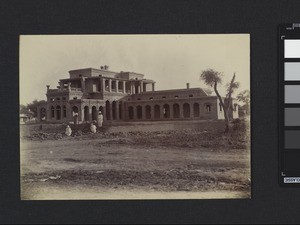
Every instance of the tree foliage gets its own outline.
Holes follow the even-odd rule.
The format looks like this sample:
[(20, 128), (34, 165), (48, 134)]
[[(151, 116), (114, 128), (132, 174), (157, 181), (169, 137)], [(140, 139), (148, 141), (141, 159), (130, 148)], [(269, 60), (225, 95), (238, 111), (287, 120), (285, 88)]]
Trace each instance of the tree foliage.
[(26, 105), (20, 105), (20, 113), (26, 114), (31, 113), (35, 118), (37, 115), (37, 108), (39, 104), (46, 104), (46, 101), (44, 100), (38, 101), (36, 98), (34, 101), (30, 103), (25, 106)]
[(250, 110), (250, 92), (249, 90), (245, 90), (241, 92), (237, 95), (236, 99), (240, 102), (244, 103), (244, 105), (246, 108), (246, 113), (249, 114)]
[(239, 87), (239, 83), (235, 81), (235, 72), (231, 81), (227, 86), (227, 89), (226, 100), (225, 102), (219, 93), (218, 88), (218, 84), (222, 84), (222, 78), (223, 74), (220, 72), (216, 71), (212, 69), (208, 69), (201, 72), (200, 79), (204, 81), (205, 84), (213, 88), (220, 102), (220, 104), (223, 109), (224, 116), (225, 120), (225, 132), (229, 132), (229, 122), (230, 120), (229, 115), (229, 111), (231, 107), (232, 109), (232, 95), (235, 90)]

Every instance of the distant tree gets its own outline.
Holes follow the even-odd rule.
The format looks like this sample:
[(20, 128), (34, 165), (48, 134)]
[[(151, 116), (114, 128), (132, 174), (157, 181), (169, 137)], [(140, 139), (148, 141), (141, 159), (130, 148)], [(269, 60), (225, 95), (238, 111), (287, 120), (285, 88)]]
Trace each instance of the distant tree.
[(205, 84), (213, 88), (220, 102), (221, 106), (223, 110), (225, 121), (225, 132), (229, 132), (230, 128), (230, 124), (229, 111), (232, 104), (232, 95), (233, 91), (239, 87), (239, 83), (235, 81), (235, 73), (230, 83), (228, 85), (226, 97), (226, 102), (224, 101), (219, 93), (218, 88), (218, 84), (222, 84), (222, 78), (223, 74), (219, 72), (212, 69), (208, 69), (201, 72), (200, 79), (204, 81)]
[(19, 113), (22, 114), (27, 114), (28, 113), (28, 109), (27, 106), (21, 104), (20, 106), (20, 110)]
[(246, 108), (246, 113), (249, 114), (250, 110), (250, 92), (249, 90), (245, 90), (241, 92), (237, 95), (236, 99), (240, 102), (244, 103), (244, 104)]
[(33, 114), (34, 117), (38, 116), (37, 115), (37, 108), (39, 104), (44, 104), (47, 102), (44, 100), (38, 101), (36, 98), (33, 102), (28, 104), (27, 107)]

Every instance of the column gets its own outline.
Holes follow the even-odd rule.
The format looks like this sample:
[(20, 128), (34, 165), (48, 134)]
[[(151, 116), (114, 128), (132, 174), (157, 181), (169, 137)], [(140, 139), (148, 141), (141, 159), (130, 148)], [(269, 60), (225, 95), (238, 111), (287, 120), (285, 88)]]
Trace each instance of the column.
[(145, 105), (141, 105), (142, 107), (142, 120), (145, 120), (146, 118), (145, 111), (146, 113), (145, 109)]
[(109, 109), (110, 117), (109, 116), (110, 120), (113, 120), (112, 113), (112, 103), (110, 101), (109, 105), (110, 103), (110, 111)]
[(155, 119), (154, 118), (154, 105), (150, 105), (151, 107), (151, 120)]
[(81, 86), (82, 92), (85, 92), (85, 78), (83, 77), (81, 77)]
[(101, 83), (102, 92), (105, 92), (106, 91), (105, 86), (105, 79), (103, 77)]
[(128, 119), (126, 113), (127, 111), (126, 106), (124, 102), (122, 102), (122, 120), (124, 121)]
[(115, 116), (116, 120), (119, 120), (119, 103), (120, 102), (116, 101), (116, 118)]
[(81, 105), (81, 109), (78, 111), (82, 113), (80, 114), (79, 112), (79, 118), (81, 118), (81, 121), (84, 121), (84, 109)]
[(164, 119), (164, 109), (163, 105), (160, 105), (160, 119)]
[(179, 118), (182, 119), (183, 117), (183, 104), (181, 103), (179, 103)]
[(107, 91), (111, 92), (112, 90), (111, 83), (111, 79), (109, 79), (109, 90)]
[(89, 120), (91, 123), (92, 119), (92, 107), (93, 106), (89, 105)]
[(143, 81), (140, 82), (141, 92), (144, 92)]
[(194, 103), (192, 103), (194, 102), (190, 103), (190, 118), (194, 118)]
[(123, 93), (126, 93), (126, 83), (127, 82), (123, 81)]
[(173, 104), (169, 104), (170, 110), (170, 119), (173, 119)]
[(152, 83), (152, 91), (155, 91), (155, 83)]
[(119, 91), (119, 81), (118, 80), (115, 81), (116, 83), (115, 82), (116, 86), (116, 93), (120, 92)]
[(106, 117), (106, 107), (104, 104), (102, 107), (103, 121), (104, 122), (108, 121), (107, 120)]
[(132, 84), (131, 82), (132, 90), (132, 94), (135, 94), (135, 86), (134, 81)]

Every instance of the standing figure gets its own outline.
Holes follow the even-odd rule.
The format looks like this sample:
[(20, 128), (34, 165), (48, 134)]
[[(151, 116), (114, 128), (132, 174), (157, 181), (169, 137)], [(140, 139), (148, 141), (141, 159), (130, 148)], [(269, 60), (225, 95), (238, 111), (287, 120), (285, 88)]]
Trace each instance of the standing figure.
[(77, 123), (78, 125), (78, 113), (75, 113), (73, 117), (74, 121), (75, 126)]
[(103, 116), (100, 110), (99, 113), (97, 120), (98, 118), (98, 127), (102, 127), (103, 121)]
[(72, 132), (72, 131), (69, 125), (67, 125), (65, 133), (67, 136), (71, 136)]
[(90, 127), (90, 129), (92, 133), (96, 133), (97, 129), (95, 125), (92, 123)]

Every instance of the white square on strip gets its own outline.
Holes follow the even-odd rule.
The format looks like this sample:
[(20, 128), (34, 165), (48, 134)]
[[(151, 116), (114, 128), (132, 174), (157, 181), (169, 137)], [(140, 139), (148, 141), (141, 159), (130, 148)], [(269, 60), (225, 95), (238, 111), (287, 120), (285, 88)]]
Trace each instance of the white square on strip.
[(300, 58), (300, 39), (297, 39), (293, 40), (289, 39), (284, 41), (284, 57), (287, 58)]

